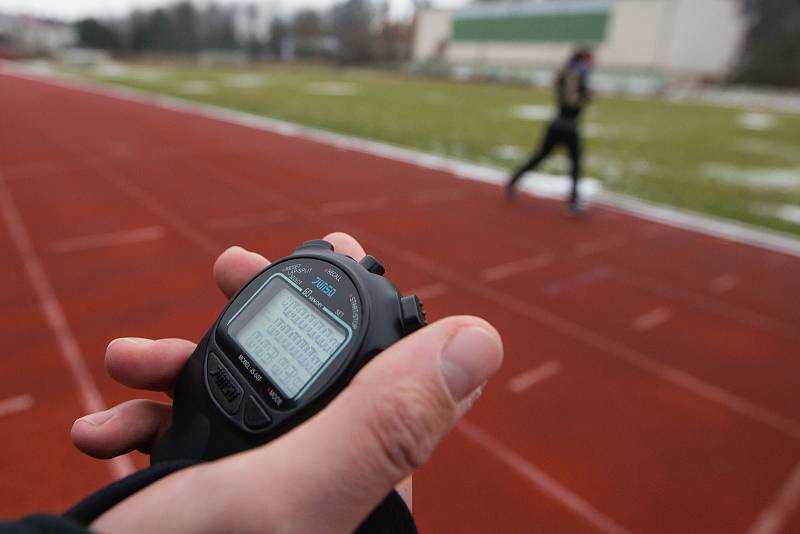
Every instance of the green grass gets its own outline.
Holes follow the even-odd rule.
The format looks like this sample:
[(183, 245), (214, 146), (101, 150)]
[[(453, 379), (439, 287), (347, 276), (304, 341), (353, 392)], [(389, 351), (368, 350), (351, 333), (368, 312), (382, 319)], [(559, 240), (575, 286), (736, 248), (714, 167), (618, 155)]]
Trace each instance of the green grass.
[[(528, 153), (538, 142), (544, 122), (517, 119), (510, 110), (519, 105), (551, 106), (553, 100), (549, 91), (488, 83), (463, 83), (426, 79), (379, 71), (289, 67), (267, 67), (245, 71), (174, 66), (158, 67), (164, 77), (143, 81), (135, 76), (150, 67), (138, 66), (109, 77), (89, 69), (71, 72), (85, 77), (194, 100), (445, 155), (510, 168), (521, 162), (498, 153), (498, 147), (513, 145)], [(737, 122), (743, 110), (699, 104), (677, 103), (655, 98), (646, 99), (599, 96), (585, 118), (586, 174), (600, 179), (606, 189), (662, 203), (797, 234), (800, 226), (754, 209), (758, 205), (800, 205), (800, 114), (769, 113), (775, 120), (773, 127), (763, 131), (744, 130)], [(775, 170), (789, 176), (789, 183), (779, 187), (753, 186), (715, 178), (707, 169), (714, 167), (719, 172), (752, 173)], [(316, 82), (342, 82), (356, 85), (357, 96), (314, 95), (307, 92), (308, 84)], [(233, 72), (263, 74), (269, 85), (257, 88), (231, 88), (224, 83)], [(187, 94), (179, 89), (181, 81), (204, 80), (213, 85), (212, 94)], [(554, 158), (541, 170), (558, 173), (566, 172), (564, 159)]]

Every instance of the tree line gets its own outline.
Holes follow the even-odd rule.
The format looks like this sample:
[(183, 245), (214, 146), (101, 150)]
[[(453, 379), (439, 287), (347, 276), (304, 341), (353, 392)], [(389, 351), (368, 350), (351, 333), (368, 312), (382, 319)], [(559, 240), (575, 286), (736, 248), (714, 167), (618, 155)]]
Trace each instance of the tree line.
[(409, 22), (391, 20), (388, 15), (388, 2), (379, 3), (368, 0), (345, 0), (328, 10), (302, 10), (288, 17), (266, 16), (257, 4), (223, 5), (212, 3), (200, 5), (184, 0), (153, 9), (136, 9), (124, 18), (114, 20), (84, 19), (76, 23), (80, 46), (107, 50), (119, 54), (164, 53), (191, 54), (207, 50), (240, 50), (255, 58), (322, 58), (344, 63), (395, 62), (408, 59), (410, 54), (411, 26)]
[[(123, 19), (106, 21), (90, 18), (77, 22), (80, 46), (130, 54), (154, 52), (177, 53), (193, 53), (209, 49), (243, 50), (253, 57), (291, 58), (324, 58), (342, 63), (399, 62), (410, 58), (412, 23), (392, 20), (388, 17), (388, 3), (384, 0), (343, 0), (332, 8), (324, 11), (302, 10), (289, 17), (261, 17), (257, 5), (222, 6), (212, 2), (200, 5), (184, 0), (160, 8), (135, 10)], [(747, 26), (739, 61), (731, 74), (732, 81), (756, 84), (800, 86), (800, 0), (737, 0), (741, 3)], [(428, 0), (414, 0), (417, 7), (428, 5)], [(479, 4), (500, 0), (473, 0)]]

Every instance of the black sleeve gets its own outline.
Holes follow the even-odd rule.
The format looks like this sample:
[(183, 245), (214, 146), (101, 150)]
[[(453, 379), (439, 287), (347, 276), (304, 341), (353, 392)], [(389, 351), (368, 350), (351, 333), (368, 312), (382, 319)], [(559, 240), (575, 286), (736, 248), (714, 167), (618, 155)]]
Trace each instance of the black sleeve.
[(584, 105), (588, 103), (592, 96), (591, 91), (589, 85), (589, 75), (587, 71), (583, 71), (580, 75), (579, 82), (579, 87), (580, 97), (582, 105)]
[(32, 515), (23, 518), (17, 521), (10, 522), (4, 521), (0, 522), (0, 534), (89, 534), (90, 531), (85, 527), (62, 517), (46, 515)]
[[(32, 515), (15, 522), (0, 522), (0, 534), (37, 534), (44, 533), (67, 534), (89, 534), (88, 525), (105, 512), (123, 500), (152, 483), (172, 473), (195, 464), (191, 461), (172, 461), (155, 465), (132, 474), (109, 485), (89, 496), (66, 512), (63, 517), (43, 515)], [(417, 530), (413, 517), (405, 503), (396, 491), (392, 490), (356, 530), (357, 534), (415, 534)]]

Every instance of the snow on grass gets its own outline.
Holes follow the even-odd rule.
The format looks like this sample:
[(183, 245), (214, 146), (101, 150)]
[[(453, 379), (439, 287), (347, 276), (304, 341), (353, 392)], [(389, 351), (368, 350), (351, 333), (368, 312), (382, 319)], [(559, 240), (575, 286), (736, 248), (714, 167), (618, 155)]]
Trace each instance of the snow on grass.
[(499, 158), (509, 160), (521, 160), (527, 156), (534, 149), (530, 148), (524, 148), (518, 145), (499, 145), (494, 150), (494, 155)]
[(617, 136), (617, 129), (598, 123), (590, 122), (585, 125), (583, 129), (583, 134), (588, 138), (607, 138)]
[(228, 87), (238, 89), (255, 89), (265, 87), (269, 85), (269, 81), (264, 75), (256, 74), (234, 74), (223, 77), (223, 84)]
[(541, 121), (550, 120), (553, 116), (553, 111), (550, 106), (540, 105), (518, 105), (512, 107), (510, 111), (511, 116), (517, 119), (533, 121)]
[(779, 167), (769, 168), (744, 169), (725, 163), (711, 162), (701, 166), (700, 173), (704, 176), (730, 184), (750, 187), (756, 189), (790, 189), (800, 187), (800, 168)]
[(774, 157), (785, 159), (791, 161), (800, 161), (800, 152), (795, 145), (787, 143), (781, 143), (758, 139), (744, 139), (738, 143), (739, 150), (752, 155)]
[(105, 78), (114, 79), (128, 77), (130, 70), (127, 66), (117, 63), (109, 62), (96, 65), (92, 70), (92, 74), (98, 77)]
[(360, 85), (347, 82), (312, 82), (305, 85), (305, 93), (312, 95), (335, 96), (357, 96), (361, 91)]
[(800, 205), (779, 204), (757, 203), (750, 206), (750, 211), (755, 214), (768, 216), (779, 219), (796, 225), (800, 225)]
[(198, 95), (202, 95), (213, 94), (215, 91), (214, 85), (210, 82), (206, 80), (187, 80), (178, 84), (177, 87), (178, 91), (185, 94)]
[[(566, 199), (570, 192), (572, 185), (572, 181), (570, 177), (561, 175), (554, 175), (535, 172), (529, 172), (524, 175), (521, 181), (518, 185), (518, 189), (522, 190), (535, 195), (551, 198)], [(578, 188), (579, 196), (583, 199), (591, 199), (602, 193), (603, 188), (601, 184), (597, 179), (590, 177), (580, 179)]]
[(740, 127), (744, 129), (759, 131), (764, 131), (772, 129), (776, 121), (774, 116), (766, 113), (749, 111), (738, 114), (737, 122)]
[(152, 68), (136, 68), (130, 70), (128, 77), (139, 82), (151, 84), (157, 83), (172, 75), (172, 71), (166, 69)]

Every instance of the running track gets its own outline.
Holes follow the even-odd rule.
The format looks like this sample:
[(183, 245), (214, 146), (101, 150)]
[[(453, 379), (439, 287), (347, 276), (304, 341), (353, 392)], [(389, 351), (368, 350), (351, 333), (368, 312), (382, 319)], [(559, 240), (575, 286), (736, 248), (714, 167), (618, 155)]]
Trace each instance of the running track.
[(276, 258), (299, 243), (337, 229), (350, 232), (387, 265), (389, 275), (405, 292), (418, 291), (432, 319), (456, 313), (481, 314), (498, 327), (506, 343), (507, 361), (476, 407), (445, 441), (414, 481), (415, 513), (424, 532), (800, 532), (800, 323), (799, 258), (666, 226), (599, 207), (582, 219), (565, 218), (560, 203), (525, 196), (508, 205), (496, 186), (461, 179), (446, 173), (311, 141), (4, 74), (0, 78), (0, 330), (4, 340), (0, 394), (2, 476), (0, 516), (60, 510), (94, 488), (146, 461), (140, 454), (107, 463), (84, 458), (68, 442), (68, 427), (81, 413), (128, 399), (131, 394), (105, 376), (101, 359), (108, 339), (126, 335), (199, 338), (224, 302), (211, 283), (210, 270), (215, 254), (236, 243)]

